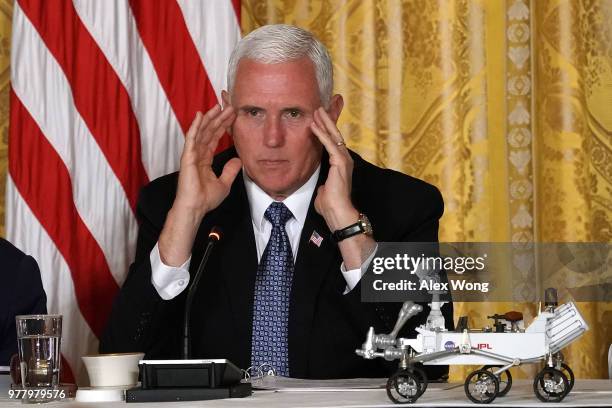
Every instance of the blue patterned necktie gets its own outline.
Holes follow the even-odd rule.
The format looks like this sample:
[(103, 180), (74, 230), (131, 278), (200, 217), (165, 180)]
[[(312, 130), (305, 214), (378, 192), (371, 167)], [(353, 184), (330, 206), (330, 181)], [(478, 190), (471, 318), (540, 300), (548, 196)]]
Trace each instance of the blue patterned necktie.
[(253, 367), (258, 367), (263, 364), (268, 364), (275, 368), (277, 375), (289, 376), (288, 339), (288, 326), (289, 304), (294, 264), (289, 238), (285, 229), (285, 223), (293, 216), (290, 210), (281, 202), (273, 202), (266, 210), (264, 216), (272, 225), (272, 231), (267, 245), (263, 253), (259, 264), (255, 281), (253, 312), (252, 351), (251, 362)]

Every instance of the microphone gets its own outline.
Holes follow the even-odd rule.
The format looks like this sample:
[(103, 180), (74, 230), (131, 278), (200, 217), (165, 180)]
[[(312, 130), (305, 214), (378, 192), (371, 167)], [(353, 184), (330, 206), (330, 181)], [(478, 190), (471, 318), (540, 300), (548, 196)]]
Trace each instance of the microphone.
[(252, 395), (252, 387), (250, 383), (241, 383), (243, 372), (228, 359), (191, 359), (190, 318), (193, 300), (197, 287), (215, 243), (221, 240), (222, 236), (220, 229), (215, 225), (208, 235), (207, 241), (202, 259), (188, 289), (184, 312), (183, 342), (182, 359), (178, 360), (139, 360), (139, 367), (141, 382), (141, 386), (126, 390), (125, 402), (151, 402), (194, 401), (224, 398), (239, 398)]
[(221, 240), (222, 236), (220, 228), (214, 225), (208, 235), (207, 243), (205, 249), (204, 254), (201, 260), (195, 275), (189, 288), (185, 305), (184, 315), (183, 346), (183, 359), (189, 359), (191, 352), (190, 325), (190, 317), (193, 300), (198, 284), (211, 252), (215, 243)]

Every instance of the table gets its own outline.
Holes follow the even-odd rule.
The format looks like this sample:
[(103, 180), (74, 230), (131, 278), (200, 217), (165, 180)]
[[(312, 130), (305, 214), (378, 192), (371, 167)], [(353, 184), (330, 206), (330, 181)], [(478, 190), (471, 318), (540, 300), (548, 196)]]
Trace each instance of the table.
[[(290, 407), (339, 407), (344, 408), (397, 407), (402, 406), (391, 403), (383, 389), (352, 389), (354, 390), (314, 391), (255, 391), (254, 395), (248, 398), (192, 402), (152, 403), (146, 404), (147, 408), (170, 407), (182, 408), (193, 407), (245, 407), (249, 408)], [(540, 407), (544, 406), (585, 407), (612, 406), (612, 380), (577, 380), (573, 391), (559, 404), (548, 404), (540, 402), (535, 396), (532, 389), (532, 382), (528, 380), (515, 380), (512, 389), (507, 396), (495, 400), (490, 406)], [(444, 407), (449, 406), (464, 406), (474, 408), (480, 406), (470, 402), (465, 395), (462, 384), (431, 384), (425, 393), (414, 406)], [(74, 401), (48, 403), (44, 406), (65, 408), (84, 407), (94, 408), (107, 407), (137, 408), (145, 405), (132, 403), (128, 405), (122, 402), (112, 403), (82, 403)], [(19, 401), (11, 401), (3, 394), (0, 398), (0, 408), (23, 406)]]

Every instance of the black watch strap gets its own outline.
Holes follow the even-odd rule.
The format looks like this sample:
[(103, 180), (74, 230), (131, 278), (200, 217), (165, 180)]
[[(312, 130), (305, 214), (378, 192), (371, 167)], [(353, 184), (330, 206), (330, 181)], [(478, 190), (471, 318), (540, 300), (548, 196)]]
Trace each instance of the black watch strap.
[(332, 237), (335, 242), (339, 242), (350, 237), (360, 234), (364, 232), (361, 222), (356, 223), (348, 226), (348, 227), (338, 230), (337, 230), (332, 233)]
[(332, 234), (332, 238), (335, 242), (339, 242), (350, 237), (360, 234), (365, 234), (370, 236), (373, 234), (372, 227), (368, 218), (364, 213), (360, 213), (359, 218), (357, 222), (346, 227), (335, 231)]

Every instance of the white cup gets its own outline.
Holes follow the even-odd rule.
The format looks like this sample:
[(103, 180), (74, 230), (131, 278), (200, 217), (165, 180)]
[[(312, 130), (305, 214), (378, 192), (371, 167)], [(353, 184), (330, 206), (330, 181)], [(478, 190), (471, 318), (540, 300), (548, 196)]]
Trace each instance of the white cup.
[(91, 387), (130, 387), (137, 384), (139, 371), (138, 362), (144, 357), (144, 353), (120, 353), (116, 354), (108, 354), (85, 356), (81, 357), (87, 369)]

